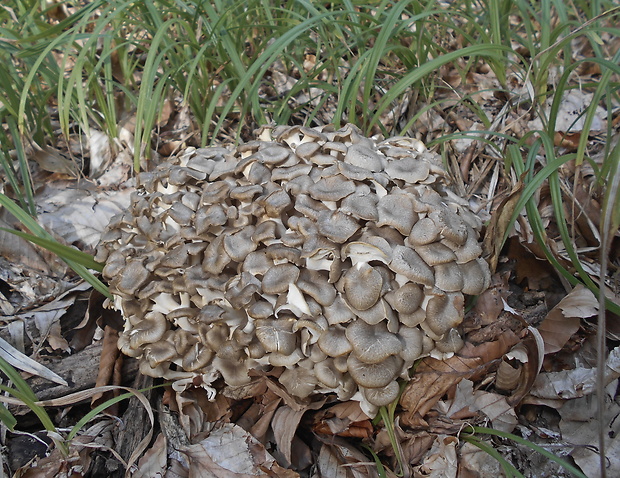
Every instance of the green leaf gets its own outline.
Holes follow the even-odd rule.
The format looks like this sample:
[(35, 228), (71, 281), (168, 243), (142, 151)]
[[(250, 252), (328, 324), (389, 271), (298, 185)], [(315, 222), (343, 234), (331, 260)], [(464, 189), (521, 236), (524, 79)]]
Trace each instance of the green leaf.
[(104, 264), (95, 261), (91, 255), (81, 251), (72, 247), (66, 246), (54, 240), (43, 238), (17, 230), (0, 227), (0, 230), (2, 230), (23, 238), (48, 250), (65, 260), (73, 261), (86, 267), (100, 272), (103, 270)]
[[(4, 194), (0, 193), (0, 205), (4, 206), (8, 211), (12, 214), (27, 228), (35, 235), (40, 238), (50, 241), (55, 241), (55, 239), (27, 213)], [(93, 275), (85, 266), (70, 259), (63, 259), (76, 273), (90, 284), (97, 290), (108, 298), (113, 298), (106, 285)]]
[(14, 428), (17, 423), (16, 419), (4, 405), (4, 404), (0, 403), (0, 420), (10, 431), (14, 431)]

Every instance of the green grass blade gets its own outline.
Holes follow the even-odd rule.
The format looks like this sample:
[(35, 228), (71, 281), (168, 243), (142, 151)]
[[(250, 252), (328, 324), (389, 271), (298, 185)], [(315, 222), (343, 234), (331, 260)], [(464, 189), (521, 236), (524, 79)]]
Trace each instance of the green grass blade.
[[(54, 238), (44, 229), (29, 215), (21, 208), (5, 195), (0, 193), (0, 205), (4, 207), (13, 215), (28, 229), (35, 235), (42, 239), (46, 239), (54, 242)], [(84, 266), (70, 259), (63, 259), (76, 273), (90, 284), (97, 290), (107, 297), (113, 298), (107, 287)]]
[[(347, 11), (341, 11), (337, 12), (328, 12), (308, 19), (297, 25), (286, 32), (280, 37), (276, 39), (265, 49), (247, 70), (244, 76), (231, 94), (229, 99), (224, 106), (220, 114), (220, 118), (215, 126), (212, 137), (215, 138), (221, 129), (228, 115), (233, 109), (237, 103), (237, 99), (242, 92), (251, 84), (249, 91), (252, 95), (256, 94), (265, 73), (282, 53), (285, 48), (294, 41), (302, 34), (309, 31), (311, 27), (328, 18), (351, 13)], [(243, 111), (247, 111), (248, 105), (243, 105)]]
[(72, 261), (90, 269), (96, 270), (98, 272), (102, 272), (104, 266), (105, 265), (95, 261), (91, 255), (74, 248), (59, 243), (59, 242), (40, 237), (20, 231), (0, 227), (0, 230), (2, 230), (23, 238), (48, 250), (65, 260)]
[(27, 206), (27, 209), (32, 216), (36, 216), (36, 212), (32, 180), (30, 170), (21, 139), (14, 117), (8, 117), (6, 121), (7, 121), (10, 133), (13, 139), (13, 144), (16, 150), (18, 160), (21, 179), (21, 185), (25, 194), (25, 202)]
[(400, 80), (395, 83), (377, 105), (376, 110), (369, 123), (367, 134), (371, 130), (373, 126), (378, 125), (382, 113), (389, 108), (390, 104), (395, 100), (416, 82), (424, 78), (432, 72), (444, 65), (460, 58), (469, 56), (494, 57), (499, 53), (504, 52), (504, 53), (513, 51), (504, 45), (480, 44), (467, 47), (451, 52), (429, 61), (403, 76)]
[(82, 427), (100, 413), (109, 407), (114, 404), (142, 393), (146, 391), (162, 387), (169, 385), (169, 382), (164, 384), (157, 385), (148, 388), (131, 391), (110, 399), (102, 403), (90, 411), (75, 424), (67, 437), (67, 440), (72, 440), (77, 434)]
[(570, 472), (579, 478), (587, 478), (587, 476), (580, 470), (571, 464), (548, 451), (542, 447), (514, 434), (500, 431), (485, 427), (471, 426), (471, 430), (475, 433), (497, 436), (508, 439), (525, 446), (539, 453), (558, 464), (566, 470)]
[(9, 379), (14, 384), (15, 388), (0, 385), (0, 390), (8, 393), (20, 400), (31, 410), (37, 415), (46, 430), (51, 431), (55, 431), (56, 429), (47, 412), (44, 408), (36, 404), (38, 398), (27, 383), (21, 376), (14, 367), (0, 356), (0, 369)]
[(4, 405), (5, 404), (0, 403), (0, 420), (10, 431), (14, 431), (17, 421), (15, 417), (11, 413)]
[(519, 478), (524, 478), (524, 475), (519, 472), (513, 464), (509, 462), (492, 446), (474, 436), (466, 436), (462, 435), (461, 438), (465, 441), (475, 446), (497, 460), (506, 474), (506, 478), (510, 478), (514, 477)]

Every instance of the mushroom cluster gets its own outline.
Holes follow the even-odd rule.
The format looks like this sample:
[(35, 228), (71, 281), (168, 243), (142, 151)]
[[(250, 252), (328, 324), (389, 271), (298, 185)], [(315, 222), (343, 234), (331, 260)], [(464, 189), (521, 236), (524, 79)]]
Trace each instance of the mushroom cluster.
[(139, 358), (143, 374), (174, 380), (178, 386), (201, 384), (213, 393), (211, 386), (220, 376), (229, 387), (241, 386), (250, 382), (249, 370), (271, 371), (291, 394), (303, 398), (315, 393), (335, 392), (340, 400), (357, 399), (370, 416), (397, 397), (399, 377), (406, 378), (414, 361), (424, 355), (446, 358), (463, 344), (457, 328), (463, 318), (464, 294), (478, 294), (488, 287), (490, 275), (478, 241), (481, 222), (464, 201), (449, 189), (447, 176), (438, 158), (416, 140), (400, 136), (379, 142), (363, 136), (357, 128), (349, 124), (343, 128), (267, 127), (257, 132), (257, 139), (234, 148), (189, 149), (151, 172), (142, 173), (129, 210), (113, 219), (98, 248), (97, 260), (107, 262), (103, 272), (126, 323), (118, 344), (124, 354)]

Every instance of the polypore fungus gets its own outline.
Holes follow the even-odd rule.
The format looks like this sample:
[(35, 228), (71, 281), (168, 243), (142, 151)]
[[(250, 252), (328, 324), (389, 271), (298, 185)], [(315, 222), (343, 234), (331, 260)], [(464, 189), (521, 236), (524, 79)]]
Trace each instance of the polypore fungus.
[(114, 306), (124, 314), (125, 326), (118, 344), (124, 353), (141, 359), (141, 372), (186, 384), (201, 383), (208, 388), (220, 377), (231, 387), (243, 385), (251, 381), (249, 370), (283, 369), (273, 374), (292, 395), (304, 398), (313, 393), (336, 393), (340, 399), (358, 398), (369, 415), (396, 398), (399, 378), (407, 378), (409, 368), (420, 356), (448, 357), (463, 344), (457, 329), (463, 318), (464, 294), (478, 294), (488, 287), (490, 274), (477, 239), (482, 221), (449, 188), (449, 180), (438, 159), (418, 141), (403, 136), (382, 141), (365, 138), (355, 126), (348, 125), (341, 129), (293, 127), (263, 128), (257, 139), (235, 148), (189, 149), (148, 173), (142, 173), (129, 210), (112, 221), (98, 248), (97, 261), (108, 261), (103, 273), (115, 297)]

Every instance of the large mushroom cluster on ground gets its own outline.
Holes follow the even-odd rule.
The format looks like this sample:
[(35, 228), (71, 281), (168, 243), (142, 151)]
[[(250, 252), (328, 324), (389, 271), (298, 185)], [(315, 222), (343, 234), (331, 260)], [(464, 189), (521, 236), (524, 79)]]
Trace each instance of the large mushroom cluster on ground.
[(464, 294), (478, 294), (488, 287), (490, 275), (478, 241), (481, 223), (465, 201), (453, 193), (439, 159), (414, 138), (398, 137), (379, 142), (363, 136), (354, 125), (342, 128), (266, 127), (257, 133), (257, 140), (229, 148), (188, 149), (150, 172), (141, 173), (129, 210), (113, 219), (98, 248), (97, 260), (107, 262), (103, 272), (126, 323), (118, 344), (124, 354), (140, 358), (140, 370), (147, 375), (174, 380), (178, 386), (201, 385), (208, 389), (221, 377), (230, 388), (250, 383), (249, 371), (270, 372), (291, 395), (304, 398), (316, 393), (335, 393), (340, 400), (357, 399), (369, 415), (398, 397), (398, 378), (407, 378), (413, 362), (423, 356), (450, 357), (463, 343), (457, 329), (464, 316)]

